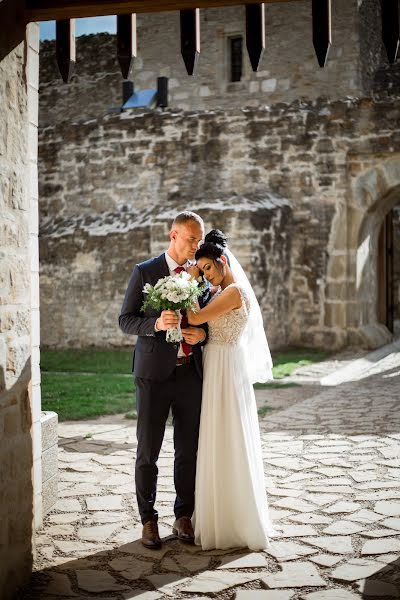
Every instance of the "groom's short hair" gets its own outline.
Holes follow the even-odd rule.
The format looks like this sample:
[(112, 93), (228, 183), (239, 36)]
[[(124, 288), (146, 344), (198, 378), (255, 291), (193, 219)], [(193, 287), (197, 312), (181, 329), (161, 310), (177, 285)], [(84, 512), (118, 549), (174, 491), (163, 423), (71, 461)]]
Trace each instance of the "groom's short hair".
[(180, 225), (184, 224), (189, 221), (193, 221), (197, 222), (204, 230), (204, 223), (202, 218), (197, 214), (191, 211), (184, 211), (176, 215), (172, 224), (172, 229), (178, 225)]

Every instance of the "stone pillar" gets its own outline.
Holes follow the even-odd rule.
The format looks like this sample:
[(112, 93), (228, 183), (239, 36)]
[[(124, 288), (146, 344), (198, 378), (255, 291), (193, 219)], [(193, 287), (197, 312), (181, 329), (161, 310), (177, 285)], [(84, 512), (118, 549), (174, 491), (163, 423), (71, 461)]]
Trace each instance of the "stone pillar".
[(24, 4), (23, 0), (4, 0), (0, 4), (0, 94), (2, 98), (0, 122), (0, 483), (0, 593), (2, 600), (13, 598), (19, 585), (26, 583), (32, 568), (33, 519), (37, 525), (41, 523), (41, 512), (40, 433), (40, 417), (38, 312), (37, 201), (37, 123), (38, 101), (38, 57), (39, 29), (37, 24), (23, 26), (20, 16)]
[(42, 484), (41, 489), (42, 511), (44, 516), (48, 513), (57, 501), (58, 481), (58, 462), (57, 458), (58, 452), (58, 435), (57, 431), (58, 417), (56, 413), (44, 410), (41, 414), (42, 455)]
[(31, 289), (30, 299), (31, 303), (31, 379), (30, 392), (32, 415), (33, 452), (34, 518), (34, 526), (36, 530), (42, 523), (42, 510), (41, 501), (42, 485), (41, 462), (42, 447), (41, 440), (41, 406), (40, 383), (40, 324), (39, 301), (39, 262), (38, 227), (39, 216), (38, 197), (38, 170), (37, 166), (38, 148), (38, 101), (39, 79), (39, 24), (32, 23), (28, 25), (27, 30), (28, 47), (26, 76), (28, 89), (28, 159), (29, 195), (29, 216), (30, 273)]

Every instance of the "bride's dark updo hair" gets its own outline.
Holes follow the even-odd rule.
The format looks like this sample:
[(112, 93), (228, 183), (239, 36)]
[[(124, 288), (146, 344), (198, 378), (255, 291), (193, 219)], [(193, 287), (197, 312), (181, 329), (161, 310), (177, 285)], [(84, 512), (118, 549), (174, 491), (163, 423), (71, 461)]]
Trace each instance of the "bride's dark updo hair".
[(202, 258), (209, 258), (213, 259), (216, 263), (221, 263), (220, 259), (222, 255), (226, 256), (227, 238), (221, 230), (215, 229), (209, 232), (205, 237), (204, 243), (200, 246), (195, 255), (196, 261)]

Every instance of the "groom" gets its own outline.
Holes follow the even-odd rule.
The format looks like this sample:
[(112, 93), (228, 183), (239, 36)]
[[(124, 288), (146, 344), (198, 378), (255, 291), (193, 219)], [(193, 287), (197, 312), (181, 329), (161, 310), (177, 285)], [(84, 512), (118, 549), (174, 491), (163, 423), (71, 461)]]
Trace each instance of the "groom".
[[(174, 509), (176, 519), (173, 528), (173, 533), (183, 541), (193, 543), (194, 537), (191, 519), (194, 508), (194, 497), (196, 462), (202, 391), (202, 355), (201, 346), (207, 338), (207, 325), (199, 327), (188, 326), (182, 319), (183, 342), (174, 344), (166, 342), (166, 330), (179, 324), (175, 311), (165, 310), (160, 313), (148, 306), (144, 313), (140, 311), (145, 298), (143, 288), (146, 283), (153, 285), (161, 278), (170, 275), (175, 275), (188, 268), (204, 235), (204, 225), (202, 219), (194, 212), (186, 211), (175, 216), (170, 233), (170, 243), (166, 252), (135, 266), (130, 279), (119, 318), (119, 325), (124, 333), (137, 335), (133, 369), (136, 382), (137, 398), (137, 453), (135, 471), (136, 495), (143, 527), (142, 542), (145, 547), (155, 549), (160, 548), (161, 542), (158, 530), (158, 514), (155, 507), (157, 476), (158, 472), (157, 463), (163, 439), (167, 417), (171, 408), (173, 417), (175, 458), (174, 467), (174, 479), (176, 494)], [(207, 299), (204, 295), (200, 300), (200, 306), (204, 305)]]

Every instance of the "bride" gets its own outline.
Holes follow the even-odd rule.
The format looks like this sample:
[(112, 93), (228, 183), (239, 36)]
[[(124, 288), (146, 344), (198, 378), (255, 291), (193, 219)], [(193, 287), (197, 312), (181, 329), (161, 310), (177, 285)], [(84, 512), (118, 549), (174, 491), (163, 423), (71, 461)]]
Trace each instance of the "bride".
[(207, 307), (188, 311), (189, 324), (196, 325), (208, 322), (209, 338), (204, 350), (204, 368), (203, 391), (196, 475), (194, 525), (195, 543), (201, 545), (203, 550), (245, 547), (254, 550), (265, 549), (269, 544), (269, 537), (275, 534), (268, 513), (257, 411), (252, 383), (272, 380), (272, 363), (259, 306), (250, 284), (241, 266), (227, 247), (225, 234), (218, 230), (211, 230), (196, 253), (196, 265), (188, 271), (197, 278), (201, 269), (211, 285), (218, 288)]

